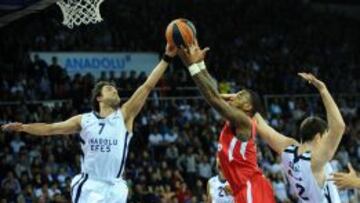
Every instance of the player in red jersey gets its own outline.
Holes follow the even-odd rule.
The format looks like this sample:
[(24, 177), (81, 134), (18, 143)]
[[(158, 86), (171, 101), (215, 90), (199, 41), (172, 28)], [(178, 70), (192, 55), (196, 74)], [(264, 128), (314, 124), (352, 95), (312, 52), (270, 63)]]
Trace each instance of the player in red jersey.
[(259, 106), (259, 98), (252, 90), (243, 90), (237, 93), (236, 97), (230, 97), (228, 102), (220, 95), (212, 78), (207, 71), (203, 61), (208, 48), (201, 50), (197, 43), (188, 48), (182, 48), (178, 53), (185, 66), (187, 66), (194, 81), (209, 104), (214, 108), (227, 120), (219, 138), (219, 147), (217, 156), (219, 157), (220, 163), (225, 177), (228, 181), (233, 192), (236, 203), (275, 203), (272, 187), (269, 181), (265, 178), (257, 164), (257, 153), (255, 141), (256, 133), (256, 123), (252, 118), (258, 110)]

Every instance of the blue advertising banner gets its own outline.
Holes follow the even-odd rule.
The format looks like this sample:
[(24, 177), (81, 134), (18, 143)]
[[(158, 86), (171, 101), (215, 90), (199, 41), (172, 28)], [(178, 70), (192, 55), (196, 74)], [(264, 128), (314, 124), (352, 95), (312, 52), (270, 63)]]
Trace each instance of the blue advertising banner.
[(132, 71), (141, 72), (143, 71), (147, 74), (151, 72), (151, 71), (159, 61), (158, 54), (154, 53), (128, 52), (109, 53), (103, 52), (31, 52), (30, 55), (31, 59), (33, 60), (36, 54), (49, 65), (51, 65), (53, 57), (56, 57), (59, 65), (67, 70), (68, 74), (72, 76), (77, 73), (84, 74), (88, 73), (92, 73), (95, 77), (99, 76), (101, 72), (106, 71), (104, 72), (114, 71), (118, 75), (122, 71)]

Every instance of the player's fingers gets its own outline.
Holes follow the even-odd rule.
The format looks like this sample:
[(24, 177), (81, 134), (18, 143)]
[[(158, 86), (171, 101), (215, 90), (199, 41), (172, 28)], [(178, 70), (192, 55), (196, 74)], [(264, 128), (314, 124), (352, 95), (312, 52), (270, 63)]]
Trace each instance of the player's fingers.
[(308, 75), (305, 73), (298, 73), (299, 76), (302, 77), (302, 78), (310, 83), (310, 81)]
[(205, 47), (203, 50), (201, 50), (202, 55), (205, 59), (206, 53), (211, 49), (209, 47)]
[(197, 38), (195, 38), (194, 41), (195, 46), (199, 47)]
[(331, 177), (326, 180), (328, 181), (337, 182), (341, 180), (341, 178), (337, 177)]
[(314, 81), (318, 81), (316, 77), (312, 74), (308, 74), (308, 76), (310, 80), (316, 82)]
[(193, 44), (191, 44), (188, 49), (189, 49), (190, 54), (191, 53), (194, 53), (197, 49), (197, 47)]
[(177, 49), (176, 46), (168, 44), (167, 45), (167, 49), (170, 51), (175, 51)]
[(341, 178), (347, 175), (346, 173), (338, 172), (336, 173), (334, 173), (333, 176), (335, 178)]
[(208, 52), (210, 49), (209, 47), (205, 47), (202, 51), (204, 53)]
[(306, 79), (305, 73), (301, 73), (303, 72), (297, 74), (304, 79)]
[(348, 168), (351, 173), (355, 173), (355, 171), (352, 165), (350, 164), (352, 163), (348, 163)]
[(7, 124), (3, 126), (2, 125), (2, 130), (5, 131), (12, 131), (13, 129), (12, 128), (12, 124)]
[(178, 51), (178, 55), (181, 57), (185, 56), (184, 55), (184, 50), (183, 49), (179, 49)]
[(343, 185), (343, 181), (341, 179), (340, 180), (336, 180), (335, 179), (334, 184), (338, 187)]
[(184, 55), (187, 53), (188, 53), (188, 48), (187, 48), (182, 45), (180, 45), (180, 51), (181, 49)]
[(308, 73), (308, 76), (313, 79), (317, 79), (316, 78), (312, 73)]

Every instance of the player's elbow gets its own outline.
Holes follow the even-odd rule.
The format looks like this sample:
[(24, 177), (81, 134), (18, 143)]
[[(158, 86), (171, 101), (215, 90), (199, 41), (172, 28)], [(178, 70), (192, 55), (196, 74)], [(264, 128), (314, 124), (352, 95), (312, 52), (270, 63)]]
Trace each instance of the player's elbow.
[(339, 133), (344, 134), (346, 129), (346, 123), (345, 125), (344, 121), (343, 121), (339, 122), (339, 123), (337, 127), (338, 132), (339, 130)]
[(56, 124), (47, 124), (47, 125), (44, 129), (44, 131), (42, 135), (46, 136), (55, 135), (68, 135), (73, 133), (76, 131), (72, 128), (74, 127), (68, 127), (59, 126)]
[(342, 121), (337, 122), (334, 126), (333, 124), (332, 130), (337, 134), (341, 135), (345, 133), (346, 127), (345, 123), (343, 122), (345, 121), (340, 120)]

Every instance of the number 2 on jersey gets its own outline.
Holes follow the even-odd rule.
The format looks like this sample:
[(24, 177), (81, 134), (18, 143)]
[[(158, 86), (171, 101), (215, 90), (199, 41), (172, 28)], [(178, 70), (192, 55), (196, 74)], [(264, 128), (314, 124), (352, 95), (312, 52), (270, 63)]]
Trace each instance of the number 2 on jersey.
[(224, 187), (220, 187), (222, 186), (218, 187), (219, 192), (218, 196), (220, 197), (224, 197), (226, 195)]
[(105, 123), (99, 123), (99, 124), (101, 127), (99, 131), (99, 134), (100, 136), (105, 126)]
[(309, 200), (309, 198), (308, 197), (304, 197), (303, 195), (305, 191), (305, 188), (301, 185), (297, 183), (295, 184), (297, 185), (295, 185), (297, 189), (299, 189), (298, 193), (300, 198), (304, 200)]

